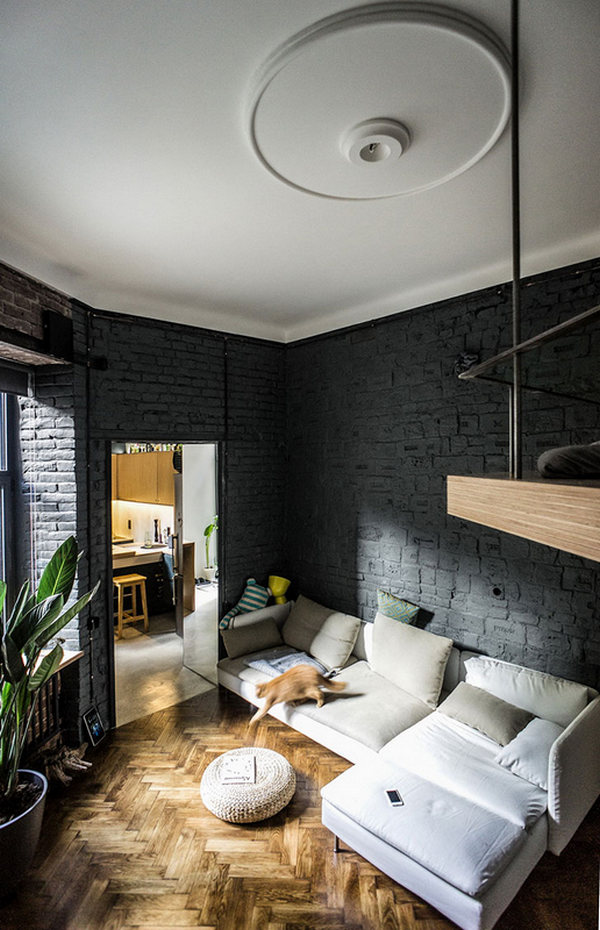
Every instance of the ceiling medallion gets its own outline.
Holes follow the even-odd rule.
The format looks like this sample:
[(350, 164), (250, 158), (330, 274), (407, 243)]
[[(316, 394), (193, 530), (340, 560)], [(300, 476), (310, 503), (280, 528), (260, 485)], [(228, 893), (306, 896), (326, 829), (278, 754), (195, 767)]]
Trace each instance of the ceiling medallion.
[(508, 54), (499, 39), (484, 25), (457, 11), (411, 3), (381, 3), (356, 8), (324, 19), (291, 38), (269, 58), (259, 75), (250, 104), (250, 132), (253, 148), (264, 166), (283, 183), (317, 196), (349, 200), (385, 198), (427, 190), (452, 179), (474, 165), (492, 148), (507, 124), (510, 112), (510, 68)]

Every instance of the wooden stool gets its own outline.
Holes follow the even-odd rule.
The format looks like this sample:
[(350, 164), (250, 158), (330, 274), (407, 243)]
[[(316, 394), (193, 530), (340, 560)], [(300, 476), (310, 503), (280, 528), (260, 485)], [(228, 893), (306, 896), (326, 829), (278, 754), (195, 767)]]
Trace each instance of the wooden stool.
[[(124, 624), (144, 619), (144, 631), (148, 631), (149, 626), (146, 595), (145, 576), (138, 574), (127, 574), (113, 577), (113, 584), (117, 587), (118, 597), (118, 603), (117, 618), (118, 622), (117, 633), (117, 638), (121, 638)], [(142, 614), (136, 613), (137, 601), (137, 590), (141, 594)], [(127, 611), (124, 607), (124, 597), (131, 597), (131, 607)]]

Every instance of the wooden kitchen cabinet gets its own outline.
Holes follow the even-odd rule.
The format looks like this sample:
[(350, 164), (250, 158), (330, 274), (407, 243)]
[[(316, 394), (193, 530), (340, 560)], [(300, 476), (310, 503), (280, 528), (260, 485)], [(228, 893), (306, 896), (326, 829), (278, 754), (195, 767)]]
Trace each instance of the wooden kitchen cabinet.
[(173, 477), (175, 473), (172, 462), (173, 458), (173, 451), (153, 453), (157, 456), (157, 494), (156, 503), (164, 504), (174, 506), (174, 488)]
[(174, 506), (174, 496), (173, 477), (175, 473), (172, 463), (173, 453), (169, 451), (113, 455), (113, 460), (116, 460), (117, 488), (116, 499)]

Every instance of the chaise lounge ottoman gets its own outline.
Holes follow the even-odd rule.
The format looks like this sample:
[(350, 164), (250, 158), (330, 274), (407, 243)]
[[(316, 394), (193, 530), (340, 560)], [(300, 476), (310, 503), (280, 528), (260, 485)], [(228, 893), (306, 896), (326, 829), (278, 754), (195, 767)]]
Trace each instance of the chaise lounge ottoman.
[[(322, 822), (332, 833), (399, 883), (424, 899), (462, 927), (471, 930), (486, 930), (493, 925), (546, 850), (547, 828), (541, 804), (536, 821), (525, 828), (459, 795), (445, 789), (409, 771), (382, 759), (377, 768), (366, 764), (355, 765), (322, 789)], [(405, 803), (401, 806), (389, 806), (386, 789), (397, 789)]]

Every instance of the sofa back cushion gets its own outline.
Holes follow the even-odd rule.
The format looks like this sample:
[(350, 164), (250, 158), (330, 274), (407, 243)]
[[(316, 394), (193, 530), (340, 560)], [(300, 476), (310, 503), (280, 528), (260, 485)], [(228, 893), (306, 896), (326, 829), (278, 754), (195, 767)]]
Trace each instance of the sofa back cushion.
[(235, 658), (244, 655), (280, 645), (283, 641), (278, 627), (274, 619), (266, 617), (252, 624), (233, 628), (222, 629), (221, 633), (227, 654), (229, 658)]
[(531, 713), (497, 697), (489, 692), (461, 681), (454, 690), (438, 707), (438, 711), (482, 733), (502, 746), (506, 746), (522, 731), (533, 718)]
[(373, 625), (371, 665), (373, 670), (423, 702), (432, 707), (436, 706), (440, 694), (445, 670), (452, 646), (452, 640), (394, 620), (378, 612)]
[(553, 675), (485, 656), (473, 656), (466, 661), (466, 682), (530, 712), (535, 715), (565, 727), (584, 709), (588, 702), (588, 687)]
[(279, 628), (282, 627), (293, 605), (294, 601), (289, 601), (284, 604), (274, 604), (267, 607), (236, 615), (230, 622), (228, 629), (251, 625), (263, 619), (269, 618), (274, 620)]
[(307, 652), (329, 669), (340, 667), (347, 662), (355, 643), (361, 623), (359, 618), (325, 607), (300, 594), (294, 605), (282, 629), (283, 642), (301, 651)]

